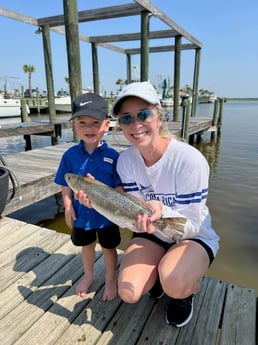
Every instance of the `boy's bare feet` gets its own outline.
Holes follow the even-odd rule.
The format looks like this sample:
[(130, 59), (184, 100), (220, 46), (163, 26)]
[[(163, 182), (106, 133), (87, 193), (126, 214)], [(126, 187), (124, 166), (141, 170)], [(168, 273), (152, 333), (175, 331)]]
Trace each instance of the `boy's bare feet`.
[(87, 294), (88, 290), (90, 287), (92, 283), (93, 279), (91, 279), (84, 277), (77, 285), (75, 288), (75, 291), (77, 295), (81, 297), (85, 297)]
[(117, 291), (116, 280), (112, 280), (105, 283), (105, 288), (104, 293), (102, 299), (104, 301), (109, 301), (113, 300), (116, 296), (117, 295)]

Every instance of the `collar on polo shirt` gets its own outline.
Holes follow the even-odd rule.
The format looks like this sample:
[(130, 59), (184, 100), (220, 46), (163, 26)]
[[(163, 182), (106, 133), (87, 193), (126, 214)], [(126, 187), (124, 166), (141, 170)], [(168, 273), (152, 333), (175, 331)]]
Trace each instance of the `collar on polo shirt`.
[[(90, 154), (95, 154), (95, 153), (100, 151), (101, 153), (103, 150), (103, 153), (106, 149), (108, 145), (106, 141), (104, 139), (102, 142), (102, 145), (95, 148), (93, 152)], [(81, 140), (80, 139), (79, 145), (81, 149), (84, 153), (88, 153), (89, 154), (85, 149), (84, 142)]]

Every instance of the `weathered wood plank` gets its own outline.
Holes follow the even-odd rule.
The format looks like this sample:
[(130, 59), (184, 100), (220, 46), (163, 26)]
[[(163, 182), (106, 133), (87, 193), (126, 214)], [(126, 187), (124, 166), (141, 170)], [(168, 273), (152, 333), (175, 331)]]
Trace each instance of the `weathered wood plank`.
[(225, 302), (224, 312), (222, 322), (220, 345), (252, 345), (256, 344), (256, 294), (255, 290), (251, 289), (243, 288), (239, 286), (230, 284), (227, 290), (227, 294)]
[[(44, 228), (34, 229), (37, 227), (33, 225), (30, 229), (34, 231), (31, 235), (19, 240), (18, 236), (16, 237), (17, 243), (13, 245), (3, 253), (0, 255), (0, 279), (1, 283), (0, 288), (0, 292), (7, 288), (25, 273), (31, 270), (42, 261), (46, 259), (50, 254), (69, 239), (51, 230), (48, 231)], [(27, 225), (28, 229), (31, 226)], [(33, 245), (34, 242), (38, 245)]]
[(179, 328), (176, 328), (166, 324), (165, 319), (165, 313), (169, 302), (169, 298), (165, 295), (157, 304), (154, 309), (150, 317), (147, 321), (145, 326), (137, 342), (137, 345), (154, 345), (159, 344), (166, 345), (175, 344), (179, 334), (180, 330)]
[[(94, 268), (94, 272), (97, 279), (95, 279), (86, 298), (81, 298), (75, 295), (73, 287), (70, 289), (59, 299), (55, 303), (19, 340), (16, 344), (23, 344), (33, 340), (33, 344), (39, 344), (42, 337), (45, 339), (44, 344), (51, 344), (55, 343), (66, 344), (75, 344), (80, 337), (81, 332), (85, 332), (81, 328), (84, 324), (88, 325), (92, 320), (97, 308), (93, 309), (91, 305), (94, 301), (101, 304), (101, 310), (112, 309), (117, 310), (117, 305), (121, 302), (117, 299), (111, 302), (103, 302), (102, 300), (105, 272), (103, 257), (102, 255), (95, 263)], [(75, 333), (73, 333), (72, 329), (76, 329)]]
[[(48, 244), (49, 249), (54, 248), (60, 244), (60, 242), (63, 243), (65, 239), (62, 235), (57, 233), (53, 234), (53, 231), (23, 222), (16, 227), (16, 233), (12, 232), (8, 238), (10, 240), (8, 244), (4, 244), (5, 248), (5, 251), (0, 253), (0, 268), (11, 262), (17, 261), (17, 254), (21, 259), (23, 255), (23, 250), (26, 250), (26, 248), (31, 248), (31, 244), (34, 242), (37, 243), (41, 243), (41, 246)], [(51, 243), (53, 239), (56, 243)]]
[[(142, 12), (142, 8), (136, 4), (123, 4), (121, 5), (104, 7), (81, 11), (78, 12), (78, 22), (85, 22), (115, 18), (138, 15)], [(64, 17), (63, 15), (56, 15), (58, 16), (47, 17), (38, 19), (38, 25), (41, 26), (45, 25), (54, 26), (59, 26), (65, 24)]]
[[(1, 318), (9, 312), (20, 303), (21, 303), (25, 296), (20, 295), (22, 294), (17, 294), (17, 289), (19, 285), (28, 286), (30, 287), (31, 291), (35, 291), (39, 286), (43, 285), (46, 280), (47, 280), (47, 276), (50, 276), (57, 272), (64, 265), (76, 255), (80, 252), (80, 248), (74, 247), (69, 238), (68, 241), (48, 257), (42, 257), (42, 261), (40, 262), (29, 271), (25, 270), (20, 270), (19, 273), (15, 270), (15, 266), (10, 266), (10, 270), (14, 273), (15, 277), (13, 280), (13, 283), (0, 293), (0, 316)], [(29, 262), (30, 257), (26, 256), (26, 257)], [(34, 256), (38, 254), (35, 252)], [(45, 247), (45, 252), (47, 251)], [(46, 267), (48, 268), (46, 271)]]
[[(17, 342), (17, 344), (25, 344), (31, 342), (34, 344), (41, 344), (43, 338), (44, 340), (44, 344), (53, 344), (62, 334), (69, 325), (74, 322), (79, 313), (86, 308), (88, 304), (95, 294), (94, 290), (98, 290), (104, 283), (104, 268), (103, 257), (98, 257), (94, 267), (98, 277), (94, 282), (91, 288), (92, 292), (87, 295), (87, 298), (81, 298), (74, 294), (74, 287), (70, 284), (69, 288), (64, 292), (60, 290), (60, 284), (63, 284), (68, 277), (68, 282), (76, 282), (83, 274), (83, 270), (81, 260), (78, 255), (75, 261), (75, 258), (73, 264), (69, 268), (67, 264), (65, 270), (65, 279), (60, 279), (60, 275), (56, 276), (55, 283), (52, 284), (54, 289), (58, 288), (58, 295), (57, 293), (53, 304), (45, 310), (45, 313), (35, 322), (31, 326), (28, 330)], [(32, 296), (33, 298), (33, 304), (39, 305), (36, 299), (33, 295), (39, 293), (38, 289)], [(50, 299), (54, 295), (51, 289), (47, 295), (47, 299)], [(76, 274), (74, 276), (73, 270)]]
[(67, 129), (72, 128), (72, 123), (69, 121), (59, 121), (55, 123), (46, 122), (42, 122), (38, 121), (38, 122), (27, 122), (8, 125), (1, 125), (0, 132), (0, 138), (4, 138), (12, 136), (27, 135), (46, 134), (50, 135), (54, 135), (55, 131), (55, 125), (60, 126), (62, 130), (63, 129)]
[(188, 327), (184, 327), (181, 331), (176, 343), (178, 345), (182, 345), (186, 344), (193, 345), (213, 345), (217, 344), (217, 337), (220, 324), (220, 320), (223, 307), (226, 289), (226, 283), (210, 278), (206, 277), (203, 281), (202, 287), (199, 293), (197, 293), (196, 298), (194, 302), (194, 313), (193, 318), (190, 323)]
[[(80, 256), (75, 256), (68, 264), (61, 268), (59, 272), (58, 272), (47, 280), (42, 287), (39, 287), (36, 291), (32, 292), (30, 288), (22, 285), (18, 285), (18, 290), (21, 295), (24, 296), (24, 301), (17, 306), (3, 318), (1, 320), (1, 325), (2, 331), (0, 335), (0, 342), (5, 341), (6, 344), (10, 344), (15, 341), (35, 323), (56, 301), (62, 295), (70, 288), (73, 280), (77, 280), (81, 275), (82, 271)], [(77, 267), (77, 270), (74, 268)]]
[[(22, 238), (24, 238), (31, 235), (31, 230), (28, 229), (28, 231), (26, 234), (26, 228), (24, 229), (26, 223), (15, 220), (12, 221), (11, 218), (3, 217), (5, 218), (0, 218), (0, 242), (1, 240), (0, 255), (3, 253), (14, 244), (17, 243), (17, 237), (22, 236)], [(8, 242), (4, 240), (8, 237)], [(1, 262), (0, 260), (0, 264), (1, 266)]]
[(17, 189), (16, 195), (6, 207), (2, 214), (4, 215), (9, 214), (43, 199), (60, 192), (60, 186), (56, 185), (53, 181), (56, 172), (62, 155), (66, 150), (75, 143), (65, 143), (60, 145), (52, 146), (25, 152), (23, 152), (5, 156), (5, 160), (9, 168), (14, 172), (21, 187), (20, 192), (22, 199), (21, 199)]

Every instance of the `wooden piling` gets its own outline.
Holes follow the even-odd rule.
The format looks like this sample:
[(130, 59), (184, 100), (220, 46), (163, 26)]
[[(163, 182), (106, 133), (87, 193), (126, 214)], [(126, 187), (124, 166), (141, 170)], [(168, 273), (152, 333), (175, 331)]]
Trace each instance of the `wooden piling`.
[[(216, 100), (214, 104), (213, 118), (212, 122), (212, 126), (215, 127), (217, 126), (218, 120), (218, 101)], [(211, 140), (214, 140), (215, 139), (216, 131), (211, 131)]]
[(21, 100), (21, 121), (24, 122), (29, 122), (28, 113), (27, 111), (28, 107), (26, 103), (26, 101), (23, 97)]
[(188, 138), (188, 132), (190, 112), (190, 103), (189, 99), (184, 99), (183, 102), (183, 106), (182, 121), (181, 138), (185, 139), (187, 142)]
[(221, 134), (222, 121), (223, 117), (224, 109), (224, 98), (220, 98), (219, 101), (219, 113), (217, 127), (217, 136), (220, 136)]
[[(28, 123), (29, 121), (27, 109), (28, 105), (27, 107), (26, 101), (23, 97), (21, 100), (21, 119), (22, 123)], [(23, 136), (25, 141), (25, 151), (28, 151), (32, 149), (31, 136), (27, 134)]]

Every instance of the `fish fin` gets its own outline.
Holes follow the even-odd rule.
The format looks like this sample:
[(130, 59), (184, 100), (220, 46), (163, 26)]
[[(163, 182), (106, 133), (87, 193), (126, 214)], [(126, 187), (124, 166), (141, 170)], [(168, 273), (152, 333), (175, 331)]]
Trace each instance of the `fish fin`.
[(173, 241), (179, 242), (182, 240), (184, 233), (184, 227), (186, 223), (187, 219), (183, 217), (173, 217), (171, 218), (162, 218), (154, 222), (153, 223), (154, 226), (169, 238), (175, 240)]
[(162, 218), (164, 221), (166, 225), (166, 227), (170, 227), (178, 231), (184, 232), (184, 229), (187, 219), (183, 217), (173, 217), (171, 218)]

